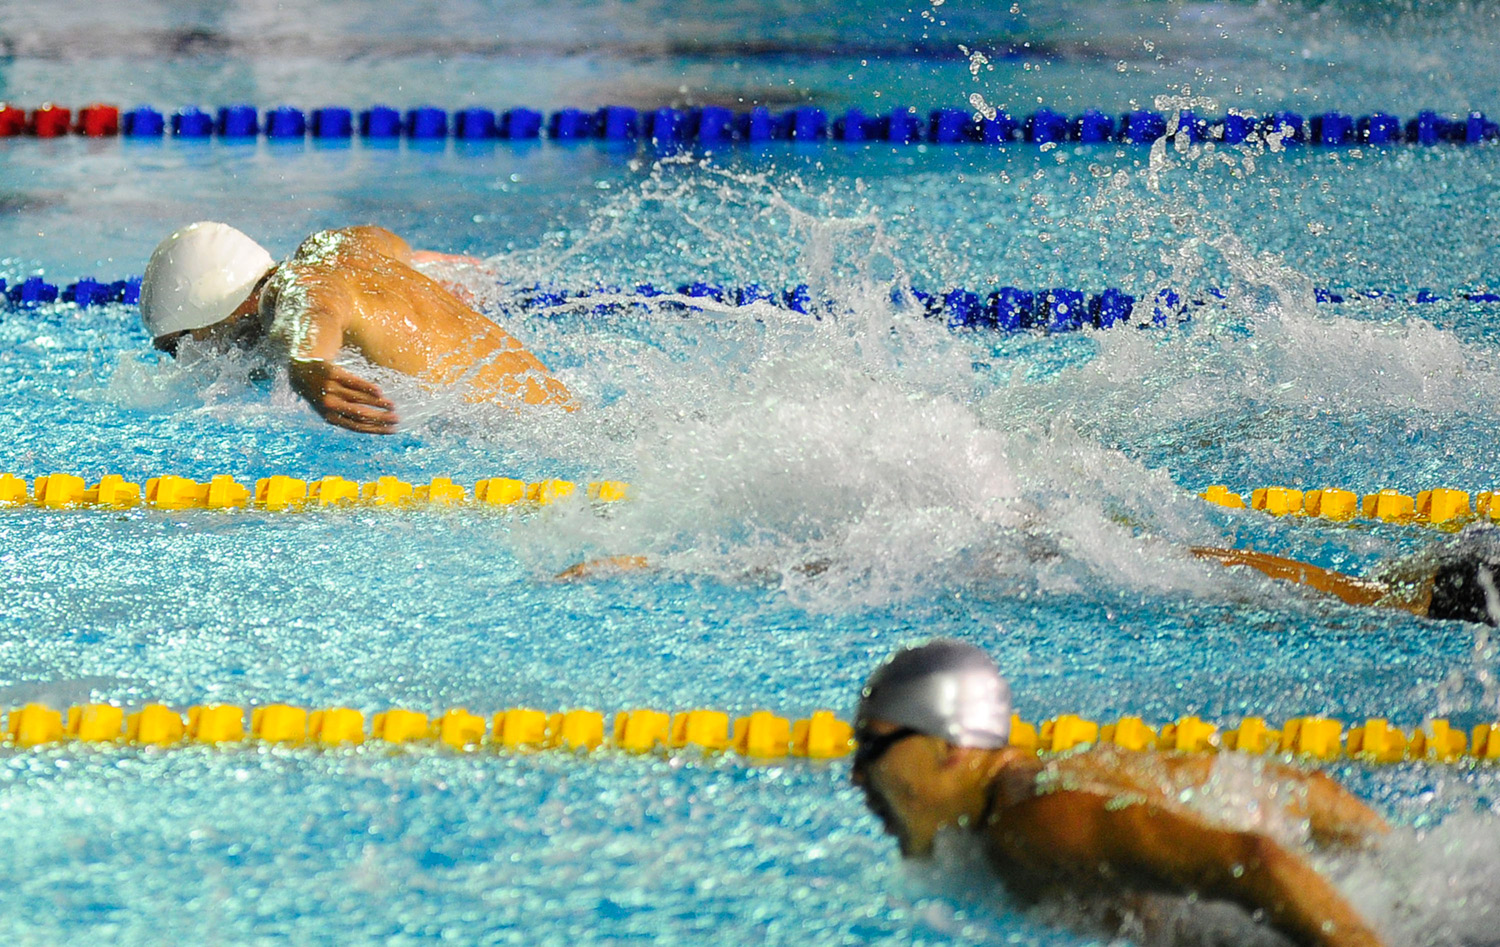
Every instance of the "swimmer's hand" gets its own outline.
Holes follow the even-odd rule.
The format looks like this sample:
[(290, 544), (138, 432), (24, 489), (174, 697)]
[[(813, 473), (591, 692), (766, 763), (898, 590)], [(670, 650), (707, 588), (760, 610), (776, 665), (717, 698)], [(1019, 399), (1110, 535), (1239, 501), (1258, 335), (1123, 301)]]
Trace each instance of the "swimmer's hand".
[(327, 423), (356, 432), (376, 434), (393, 434), (399, 420), (393, 403), (385, 398), (379, 386), (329, 362), (319, 359), (293, 359), (289, 365), (290, 384)]
[(580, 562), (557, 574), (555, 578), (561, 580), (574, 580), (648, 569), (653, 567), (647, 556), (633, 555), (635, 556), (616, 556)]

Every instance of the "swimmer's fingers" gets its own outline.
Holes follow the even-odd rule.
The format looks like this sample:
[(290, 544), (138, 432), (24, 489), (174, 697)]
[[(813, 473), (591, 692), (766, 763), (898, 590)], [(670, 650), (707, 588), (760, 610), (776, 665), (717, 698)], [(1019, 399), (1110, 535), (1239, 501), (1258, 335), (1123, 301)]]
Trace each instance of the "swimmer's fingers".
[(333, 414), (328, 414), (323, 417), (327, 423), (353, 432), (380, 435), (390, 435), (396, 433), (396, 429), (394, 425), (364, 423)]
[(394, 412), (394, 403), (385, 398), (383, 391), (378, 385), (340, 367), (335, 365), (328, 365), (324, 383), (325, 392), (329, 395), (335, 395), (353, 403), (382, 408)]
[(385, 434), (394, 433), (399, 419), (393, 410), (360, 404), (329, 394), (320, 405), (316, 406), (320, 414), (329, 424), (364, 433)]
[(290, 383), (299, 395), (315, 406), (331, 395), (351, 402), (394, 410), (394, 404), (386, 399), (378, 385), (325, 360), (316, 358), (293, 358), (288, 367)]
[(336, 426), (363, 433), (389, 434), (394, 432), (398, 419), (394, 404), (385, 397), (379, 386), (344, 369), (320, 359), (293, 360), (289, 368), (291, 384), (325, 421)]
[(332, 424), (361, 432), (386, 434), (393, 433), (398, 420), (393, 404), (384, 397), (377, 386), (351, 375), (346, 379), (329, 378), (325, 384), (320, 410), (325, 420)]
[(1215, 547), (1204, 547), (1194, 546), (1189, 549), (1195, 557), (1215, 560), (1226, 565), (1244, 564), (1244, 553), (1239, 550)]

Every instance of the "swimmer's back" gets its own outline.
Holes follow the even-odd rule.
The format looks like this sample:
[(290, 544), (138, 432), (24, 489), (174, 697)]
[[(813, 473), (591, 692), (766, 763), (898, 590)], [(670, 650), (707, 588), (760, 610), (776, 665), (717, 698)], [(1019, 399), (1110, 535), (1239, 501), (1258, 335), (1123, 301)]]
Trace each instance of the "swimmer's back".
[[(271, 306), (273, 334), (285, 339), (294, 357), (331, 358), (338, 348), (351, 347), (372, 363), (437, 384), (465, 384), (467, 400), (572, 404), (566, 388), (549, 374), (545, 366), (499, 326), (471, 308), (443, 286), (410, 266), (411, 250), (402, 239), (380, 228), (361, 227), (315, 233), (303, 242), (269, 282), (263, 306)], [(338, 338), (319, 338), (320, 332), (331, 332)]]

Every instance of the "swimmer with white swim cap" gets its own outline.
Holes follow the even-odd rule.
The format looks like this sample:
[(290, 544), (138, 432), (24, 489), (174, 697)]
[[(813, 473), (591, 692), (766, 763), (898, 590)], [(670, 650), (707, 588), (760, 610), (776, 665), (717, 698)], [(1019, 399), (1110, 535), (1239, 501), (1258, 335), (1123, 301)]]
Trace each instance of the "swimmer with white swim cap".
[(259, 352), (287, 368), (292, 387), (330, 424), (365, 433), (392, 433), (399, 420), (394, 407), (377, 385), (335, 364), (341, 350), (352, 350), (369, 363), (437, 385), (463, 383), (467, 401), (574, 407), (571, 395), (538, 359), (495, 323), (466, 305), (454, 292), (414, 269), (413, 264), (437, 260), (476, 262), (469, 258), (417, 251), (387, 229), (365, 226), (318, 232), (304, 240), (290, 258), (279, 264), (251, 238), (224, 223), (198, 222), (172, 233), (153, 252), (141, 285), (141, 316), (158, 349), (174, 354), (188, 341), (209, 352), (237, 349)]
[[(990, 658), (978, 648), (949, 639), (899, 651), (870, 677), (857, 710), (852, 780), (908, 858), (930, 855), (938, 830), (957, 825), (980, 836), (997, 874), (1012, 893), (1032, 901), (1068, 895), (1092, 898), (1158, 892), (1237, 902), (1299, 945), (1378, 945), (1380, 939), (1304, 855), (1262, 833), (1233, 826), (1183, 803), (1184, 797), (1210, 780), (1213, 757), (1127, 750), (1101, 745), (1043, 760), (1036, 753), (1008, 745), (1011, 710), (1010, 689)], [(1307, 819), (1314, 844), (1359, 845), (1388, 830), (1379, 815), (1326, 776), (1274, 763), (1245, 761), (1261, 770), (1254, 786), (1265, 794), (1261, 806), (1283, 805), (1294, 818)]]

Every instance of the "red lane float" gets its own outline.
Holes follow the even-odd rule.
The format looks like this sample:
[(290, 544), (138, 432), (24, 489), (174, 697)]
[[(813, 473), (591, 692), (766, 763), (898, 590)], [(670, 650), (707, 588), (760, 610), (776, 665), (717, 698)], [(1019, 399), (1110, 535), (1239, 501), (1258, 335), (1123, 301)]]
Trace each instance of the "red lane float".
[(29, 117), (28, 130), (38, 138), (47, 138), (60, 137), (70, 133), (72, 114), (70, 109), (47, 103), (34, 110)]

